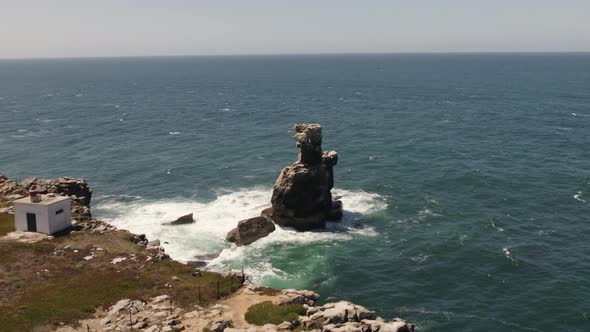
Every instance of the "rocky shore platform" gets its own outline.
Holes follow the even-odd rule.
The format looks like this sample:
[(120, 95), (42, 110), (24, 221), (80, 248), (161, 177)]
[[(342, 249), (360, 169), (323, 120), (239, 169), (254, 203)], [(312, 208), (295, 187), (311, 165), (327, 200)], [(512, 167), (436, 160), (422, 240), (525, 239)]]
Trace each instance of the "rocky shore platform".
[[(0, 331), (147, 331), (151, 332), (184, 331), (314, 331), (405, 332), (414, 330), (414, 325), (397, 318), (390, 321), (380, 319), (374, 311), (346, 301), (319, 304), (319, 295), (311, 291), (290, 289), (282, 290), (256, 286), (248, 281), (248, 276), (238, 271), (212, 272), (198, 269), (171, 259), (155, 241), (151, 242), (143, 235), (134, 234), (93, 218), (90, 212), (92, 190), (84, 179), (64, 178), (53, 180), (41, 180), (34, 178), (18, 183), (0, 175), (0, 312)], [(69, 196), (76, 202), (72, 206), (73, 228), (54, 236), (14, 231), (10, 202), (26, 195), (31, 190)]]

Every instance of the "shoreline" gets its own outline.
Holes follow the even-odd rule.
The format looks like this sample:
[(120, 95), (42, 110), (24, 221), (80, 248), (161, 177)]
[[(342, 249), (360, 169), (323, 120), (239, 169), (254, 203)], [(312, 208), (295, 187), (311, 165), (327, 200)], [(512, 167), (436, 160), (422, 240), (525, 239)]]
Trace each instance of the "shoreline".
[[(267, 287), (258, 287), (246, 279), (240, 271), (212, 272), (192, 267), (188, 264), (170, 258), (158, 243), (149, 241), (144, 235), (132, 233), (103, 221), (92, 218), (90, 206), (92, 190), (83, 179), (63, 178), (55, 180), (41, 180), (34, 178), (17, 183), (0, 175), (0, 214), (11, 214), (10, 202), (26, 195), (27, 187), (42, 188), (41, 193), (52, 192), (72, 198), (73, 227), (65, 232), (52, 236), (16, 231), (0, 236), (0, 248), (25, 244), (34, 247), (42, 244), (52, 246), (53, 254), (67, 256), (71, 254), (73, 259), (79, 259), (89, 266), (102, 260), (116, 267), (118, 273), (123, 269), (145, 269), (147, 265), (172, 265), (171, 269), (177, 272), (164, 285), (159, 285), (156, 290), (140, 291), (130, 298), (112, 298), (93, 308), (92, 313), (83, 314), (70, 323), (45, 321), (44, 327), (53, 326), (50, 330), (64, 331), (85, 331), (89, 330), (110, 331), (132, 329), (152, 332), (189, 330), (208, 331), (276, 331), (299, 330), (332, 331), (413, 331), (415, 326), (397, 318), (388, 322), (379, 318), (375, 312), (361, 306), (345, 301), (315, 305), (320, 296), (312, 291), (288, 289), (280, 290)], [(270, 307), (282, 309), (286, 306), (297, 306), (298, 314), (289, 321), (270, 323), (258, 326), (247, 321), (245, 317), (248, 310), (267, 302)], [(176, 282), (198, 282), (198, 302), (207, 297), (207, 304), (201, 306), (194, 300), (180, 300), (170, 294), (176, 291)], [(70, 241), (79, 242), (81, 238), (89, 238), (85, 246), (68, 245), (61, 247), (62, 243)], [(208, 284), (199, 283), (203, 277), (217, 280), (216, 289)], [(220, 280), (224, 281), (225, 295), (220, 294)], [(119, 247), (130, 246), (130, 242), (134, 245), (121, 251)], [(119, 238), (117, 244), (111, 243), (113, 238)], [(168, 299), (168, 306), (160, 304)]]

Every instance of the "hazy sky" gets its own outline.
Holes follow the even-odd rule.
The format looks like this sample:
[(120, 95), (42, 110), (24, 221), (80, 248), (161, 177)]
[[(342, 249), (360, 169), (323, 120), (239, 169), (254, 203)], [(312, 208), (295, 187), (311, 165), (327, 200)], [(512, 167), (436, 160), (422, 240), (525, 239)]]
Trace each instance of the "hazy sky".
[(192, 0), (0, 0), (0, 58), (147, 55), (303, 53), (382, 52), (462, 52), (485, 51), (590, 51), (590, 0), (323, 0)]

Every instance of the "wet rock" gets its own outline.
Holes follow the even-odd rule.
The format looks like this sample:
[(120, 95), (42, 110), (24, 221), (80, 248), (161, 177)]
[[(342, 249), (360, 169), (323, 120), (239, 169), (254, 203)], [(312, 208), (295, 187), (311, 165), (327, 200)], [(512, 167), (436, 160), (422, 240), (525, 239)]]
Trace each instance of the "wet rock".
[(156, 246), (154, 247), (160, 246), (160, 241), (157, 239), (155, 240), (150, 241), (146, 244), (149, 246)]
[(194, 213), (192, 213), (182, 216), (175, 220), (167, 223), (164, 224), (166, 225), (178, 225), (189, 224), (194, 223), (193, 214)]
[(338, 159), (337, 153), (333, 151), (323, 153), (321, 148), (322, 138), (322, 127), (318, 124), (299, 124), (294, 126), (296, 144), (299, 152), (297, 161), (283, 168), (275, 183), (271, 200), (272, 206), (272, 213), (268, 210), (263, 210), (263, 215), (271, 215), (272, 220), (279, 225), (294, 228), (301, 231), (324, 227), (326, 220), (339, 220), (342, 216), (342, 204), (333, 202), (331, 191), (334, 185), (333, 168), (337, 163)]
[(252, 243), (259, 239), (267, 236), (275, 230), (275, 225), (270, 221), (263, 217), (256, 217), (248, 219), (240, 221), (236, 227), (227, 234), (226, 239), (227, 241), (241, 245), (247, 245)]

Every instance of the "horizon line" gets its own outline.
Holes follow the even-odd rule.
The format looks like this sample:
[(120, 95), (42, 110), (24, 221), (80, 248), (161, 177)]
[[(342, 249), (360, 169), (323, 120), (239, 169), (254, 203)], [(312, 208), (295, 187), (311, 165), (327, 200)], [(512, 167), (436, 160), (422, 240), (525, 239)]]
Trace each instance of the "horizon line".
[(0, 57), (0, 61), (29, 60), (54, 60), (97, 59), (139, 58), (177, 58), (204, 57), (254, 57), (258, 56), (262, 57), (267, 56), (331, 56), (340, 55), (344, 56), (351, 55), (479, 55), (492, 55), (496, 54), (500, 55), (509, 54), (519, 55), (566, 54), (590, 54), (590, 51), (427, 51), (423, 52), (407, 51), (400, 51), (398, 52), (314, 52), (272, 53), (223, 53), (201, 54), (165, 54), (143, 55), (112, 55), (90, 56), (43, 56), (21, 57)]

